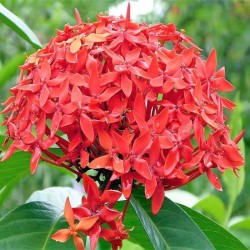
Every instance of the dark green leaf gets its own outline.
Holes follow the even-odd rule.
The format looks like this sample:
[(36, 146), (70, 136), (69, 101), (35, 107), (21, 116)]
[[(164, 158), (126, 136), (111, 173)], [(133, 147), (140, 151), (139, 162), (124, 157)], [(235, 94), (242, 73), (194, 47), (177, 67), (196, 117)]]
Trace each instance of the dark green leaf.
[(142, 192), (136, 191), (131, 199), (131, 203), (140, 220), (148, 235), (155, 249), (173, 249), (177, 250), (186, 249), (216, 249), (211, 242), (198, 226), (179, 206), (168, 199), (165, 199), (162, 207), (159, 213), (155, 217), (151, 211), (151, 201), (145, 199), (145, 197)]
[(235, 237), (225, 229), (206, 217), (191, 209), (185, 206), (181, 205), (180, 206), (190, 217), (204, 233), (211, 242), (213, 245), (215, 249), (224, 250), (247, 250), (248, 248)]
[(36, 50), (37, 49), (41, 48), (41, 44), (38, 38), (37, 37), (27, 25), (19, 18), (14, 14), (11, 12), (1, 4), (0, 5), (0, 21), (1, 21), (7, 25), (20, 36), (33, 46)]
[[(145, 230), (135, 211), (131, 205), (129, 205), (126, 213), (124, 222), (126, 230), (127, 229), (133, 229), (129, 234), (129, 240), (135, 243), (148, 250), (153, 250), (154, 248), (152, 244), (150, 239)], [(116, 205), (116, 209), (120, 210), (118, 211), (123, 211), (126, 201), (121, 201)]]

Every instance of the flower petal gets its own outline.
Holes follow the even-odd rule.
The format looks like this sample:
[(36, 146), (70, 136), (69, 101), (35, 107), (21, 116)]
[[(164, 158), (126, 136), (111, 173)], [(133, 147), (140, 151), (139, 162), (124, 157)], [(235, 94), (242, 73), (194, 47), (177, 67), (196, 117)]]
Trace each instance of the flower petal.
[(151, 135), (149, 131), (144, 134), (140, 136), (135, 140), (132, 148), (133, 154), (138, 156), (139, 155), (143, 153), (149, 146), (149, 144), (151, 140)]
[(155, 191), (152, 197), (152, 212), (155, 216), (157, 214), (162, 206), (165, 196), (164, 187), (161, 182), (159, 182), (156, 187)]
[(99, 169), (107, 167), (110, 163), (110, 156), (108, 155), (104, 155), (102, 156), (101, 156), (97, 158), (96, 158), (90, 162), (89, 167), (90, 168), (95, 169)]
[(47, 86), (45, 84), (42, 88), (39, 99), (40, 107), (42, 108), (45, 104), (49, 96), (50, 92)]
[(64, 212), (64, 216), (66, 220), (69, 224), (70, 227), (73, 231), (75, 228), (74, 219), (74, 215), (70, 202), (69, 197), (67, 197), (65, 203)]
[(179, 163), (180, 158), (179, 154), (179, 150), (178, 146), (176, 146), (171, 149), (170, 149), (166, 158), (166, 160), (164, 166), (164, 174), (167, 175), (171, 174), (171, 173), (177, 165), (178, 161)]
[(134, 160), (134, 164), (133, 166), (137, 173), (138, 173), (147, 179), (151, 179), (152, 178), (152, 174), (150, 170), (150, 168), (146, 160), (139, 158), (135, 158)]
[(217, 190), (222, 191), (222, 189), (219, 178), (214, 174), (210, 168), (207, 168), (206, 171), (207, 176), (209, 180)]
[(109, 205), (107, 206), (111, 207), (116, 203), (121, 196), (122, 193), (120, 191), (114, 190), (105, 190), (101, 196), (101, 198), (100, 202), (103, 203), (109, 203)]
[(79, 37), (75, 37), (77, 38), (70, 44), (70, 51), (73, 55), (75, 53), (80, 49), (81, 45), (81, 39)]
[(76, 250), (85, 250), (83, 239), (77, 234), (75, 235), (73, 235), (74, 244), (76, 248)]
[(121, 73), (121, 88), (124, 94), (128, 97), (131, 95), (133, 85), (131, 80), (128, 78), (127, 74), (123, 73), (122, 75)]
[(94, 138), (94, 130), (93, 125), (91, 120), (88, 116), (83, 113), (80, 116), (80, 125), (82, 130), (84, 134), (90, 142), (93, 142)]
[(122, 155), (127, 155), (129, 153), (130, 149), (129, 145), (126, 139), (117, 133), (113, 131), (112, 132), (112, 136), (114, 140), (114, 141), (119, 153), (124, 154)]
[(52, 239), (56, 241), (62, 242), (66, 242), (69, 238), (71, 235), (70, 229), (62, 229), (58, 231), (51, 236), (51, 240)]
[(41, 151), (39, 147), (35, 147), (35, 148), (32, 154), (30, 166), (31, 172), (33, 175), (37, 169), (39, 160), (41, 156)]
[(216, 71), (217, 63), (216, 50), (214, 49), (213, 48), (209, 55), (206, 61), (205, 67), (207, 75), (207, 77), (208, 77), (212, 76), (215, 72)]
[(46, 81), (50, 79), (51, 75), (51, 70), (50, 65), (47, 59), (45, 58), (41, 65), (41, 69), (40, 69), (39, 73), (41, 80), (45, 80), (43, 81), (47, 80)]
[(100, 218), (97, 216), (92, 216), (88, 217), (82, 218), (76, 226), (76, 231), (86, 231), (93, 227), (93, 226), (97, 221)]

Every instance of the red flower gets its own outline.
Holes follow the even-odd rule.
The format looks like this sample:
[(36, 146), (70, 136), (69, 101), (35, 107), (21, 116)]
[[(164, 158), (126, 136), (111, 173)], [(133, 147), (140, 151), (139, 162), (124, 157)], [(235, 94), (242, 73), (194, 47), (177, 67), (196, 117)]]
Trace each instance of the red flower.
[(98, 219), (98, 217), (94, 216), (83, 218), (78, 222), (80, 223), (75, 224), (74, 220), (75, 220), (73, 211), (70, 203), (69, 198), (67, 198), (65, 204), (64, 212), (64, 216), (67, 221), (69, 224), (70, 228), (68, 229), (61, 229), (51, 236), (52, 239), (60, 242), (64, 242), (68, 240), (71, 235), (73, 237), (75, 246), (77, 250), (85, 250), (83, 241), (81, 237), (78, 233), (80, 231), (85, 231), (92, 227)]
[(108, 228), (102, 228), (100, 235), (100, 236), (108, 242), (110, 242), (112, 246), (112, 250), (117, 250), (117, 249), (122, 247), (122, 240), (124, 239), (128, 239), (129, 237), (128, 232), (129, 234), (129, 230), (125, 230), (124, 227), (124, 226), (121, 220), (119, 220), (115, 222), (112, 221), (109, 223), (110, 229)]
[(106, 190), (101, 194), (95, 182), (88, 176), (84, 174), (83, 177), (84, 188), (87, 196), (83, 196), (81, 206), (73, 209), (74, 216), (80, 221), (84, 219), (92, 218), (93, 216), (97, 220), (86, 230), (81, 230), (84, 234), (90, 236), (90, 241), (91, 249), (94, 250), (96, 247), (100, 233), (102, 229), (102, 224), (106, 223), (110, 224), (112, 222), (116, 224), (116, 219), (121, 217), (121, 213), (114, 209), (113, 207), (121, 196), (121, 192), (114, 190)]

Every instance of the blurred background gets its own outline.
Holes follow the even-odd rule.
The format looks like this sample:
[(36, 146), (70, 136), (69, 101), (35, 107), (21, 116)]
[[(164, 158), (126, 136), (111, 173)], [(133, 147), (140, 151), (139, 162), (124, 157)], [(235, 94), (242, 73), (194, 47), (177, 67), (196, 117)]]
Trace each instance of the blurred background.
[[(235, 92), (225, 95), (237, 103), (236, 111), (233, 116), (229, 113), (229, 121), (234, 137), (243, 127), (245, 131), (244, 142), (241, 142), (241, 147), (245, 147), (246, 158), (245, 175), (243, 169), (239, 173), (240, 177), (227, 176), (223, 179), (225, 192), (217, 192), (203, 177), (183, 188), (181, 192), (172, 193), (170, 197), (178, 196), (177, 200), (184, 203), (190, 193), (196, 201), (195, 208), (206, 214), (236, 235), (250, 248), (249, 236), (250, 232), (250, 170), (249, 166), (250, 160), (250, 125), (249, 121), (250, 107), (250, 13), (250, 0), (139, 0), (135, 1), (131, 0), (132, 19), (137, 22), (156, 23), (160, 22), (165, 23), (174, 22), (179, 30), (184, 29), (186, 34), (194, 39), (194, 43), (203, 49), (204, 60), (212, 48), (217, 48), (218, 68), (225, 66), (227, 78), (236, 88)], [(125, 15), (126, 11), (127, 1), (117, 0), (104, 0), (100, 1), (84, 0), (71, 0), (67, 1), (43, 0), (38, 1), (28, 0), (1, 0), (2, 4), (26, 23), (37, 36), (44, 46), (55, 33), (56, 29), (63, 29), (65, 23), (75, 25), (74, 8), (78, 8), (83, 20), (95, 21), (95, 14), (107, 11), (113, 15)], [(1, 216), (24, 202), (33, 191), (51, 186), (71, 186), (76, 184), (73, 178), (52, 167), (40, 167), (34, 177), (29, 174), (22, 175), (7, 188), (3, 188), (0, 192), (0, 212)], [(3, 102), (9, 95), (8, 89), (15, 84), (18, 73), (18, 66), (25, 61), (24, 51), (28, 54), (34, 53), (34, 49), (7, 26), (0, 22), (0, 101)], [(232, 198), (232, 193), (236, 188), (234, 182), (243, 184), (240, 195), (236, 198)], [(1, 126), (0, 133), (5, 133)], [(246, 221), (244, 226), (240, 226), (242, 222)]]

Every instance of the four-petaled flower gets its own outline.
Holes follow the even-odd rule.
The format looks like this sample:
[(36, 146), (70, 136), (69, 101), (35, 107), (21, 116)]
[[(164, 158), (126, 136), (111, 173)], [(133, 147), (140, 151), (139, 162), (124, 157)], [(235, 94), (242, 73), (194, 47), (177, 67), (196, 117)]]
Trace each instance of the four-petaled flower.
[(62, 229), (53, 234), (51, 237), (53, 239), (60, 242), (66, 242), (72, 235), (74, 242), (75, 246), (77, 250), (85, 250), (83, 240), (79, 234), (77, 233), (81, 231), (86, 231), (90, 229), (96, 222), (99, 218), (96, 216), (92, 216), (84, 218), (82, 218), (76, 225), (75, 221), (75, 217), (70, 203), (69, 198), (67, 198), (65, 204), (64, 212), (64, 216), (66, 220), (69, 224), (69, 228), (67, 229)]

